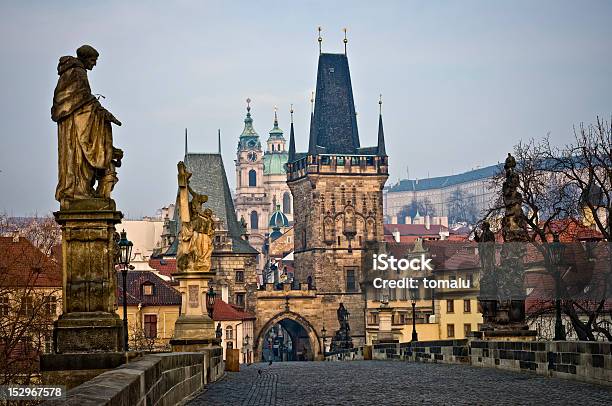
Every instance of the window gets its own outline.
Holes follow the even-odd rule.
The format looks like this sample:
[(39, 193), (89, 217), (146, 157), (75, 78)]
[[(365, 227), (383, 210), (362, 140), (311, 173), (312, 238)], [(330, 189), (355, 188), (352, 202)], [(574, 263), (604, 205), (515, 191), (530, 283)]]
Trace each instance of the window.
[(235, 296), (235, 302), (236, 306), (243, 307), (245, 306), (245, 293), (237, 293)]
[(249, 186), (249, 187), (253, 187), (257, 186), (257, 178), (256, 171), (253, 169), (252, 169), (248, 172)]
[(397, 300), (397, 289), (395, 288), (389, 288), (389, 299), (390, 301), (394, 301)]
[(144, 331), (145, 337), (150, 339), (155, 338), (157, 338), (157, 315), (144, 315)]
[(7, 296), (2, 296), (0, 299), (0, 316), (8, 316), (10, 312), (10, 306), (9, 297)]
[(229, 350), (233, 349), (233, 343), (232, 341), (228, 341), (226, 344), (226, 349)]
[(472, 330), (471, 328), (471, 324), (467, 323), (465, 324), (464, 325), (464, 337), (466, 337), (467, 338), (470, 334)]
[(455, 333), (454, 324), (447, 324), (447, 336), (448, 338), (452, 338), (455, 337)]
[(407, 324), (407, 320), (408, 320), (407, 314), (403, 313), (399, 313), (399, 320), (398, 320), (401, 325)]
[(51, 316), (55, 316), (56, 315), (57, 307), (57, 298), (54, 296), (52, 296), (48, 298), (46, 305), (47, 314)]
[(420, 291), (419, 288), (409, 288), (409, 293), (411, 301), (412, 300), (419, 300), (421, 299), (420, 295)]
[(23, 297), (21, 303), (20, 314), (23, 315), (28, 316), (32, 316), (33, 314), (33, 310), (34, 304), (33, 299), (32, 297), (28, 295)]
[(471, 303), (470, 299), (466, 299), (462, 302), (464, 302), (464, 313), (471, 313)]
[(370, 313), (368, 317), (368, 324), (377, 325), (378, 323), (378, 314), (376, 313)]
[(454, 313), (454, 300), (447, 300), (447, 313)]
[(154, 289), (153, 284), (148, 283), (142, 285), (142, 294), (146, 296), (152, 296), (154, 293)]
[(287, 214), (291, 214), (292, 211), (291, 206), (291, 199), (290, 194), (289, 192), (285, 192), (283, 195), (283, 213)]
[(346, 287), (347, 291), (352, 292), (357, 290), (356, 285), (355, 274), (355, 270), (347, 270), (346, 273)]
[(469, 284), (469, 288), (473, 288), (474, 287), (473, 282), (473, 276), (472, 274), (468, 274), (467, 273), (466, 278)]
[(250, 228), (253, 230), (257, 230), (258, 228), (258, 215), (256, 211), (252, 211), (250, 215)]
[(233, 340), (233, 327), (231, 326), (227, 326), (226, 329), (225, 339), (228, 340)]
[(244, 282), (244, 271), (240, 270), (237, 270), (235, 273), (235, 282)]

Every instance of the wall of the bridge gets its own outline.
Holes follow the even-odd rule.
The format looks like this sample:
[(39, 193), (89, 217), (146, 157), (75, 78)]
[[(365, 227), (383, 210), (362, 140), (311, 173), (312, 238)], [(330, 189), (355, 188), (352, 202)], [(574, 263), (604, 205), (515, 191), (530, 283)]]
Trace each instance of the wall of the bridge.
[(610, 351), (612, 343), (604, 342), (543, 342), (485, 341), (464, 339), (466, 340), (444, 340), (424, 342), (379, 344), (325, 355), (326, 360), (337, 361), (364, 359), (391, 359), (424, 362), (465, 364), (532, 373), (612, 386), (612, 356)]
[(49, 405), (72, 404), (90, 404), (114, 406), (125, 405), (132, 405), (136, 406), (153, 404), (172, 405), (179, 403), (202, 388), (207, 383), (217, 380), (224, 372), (221, 347), (200, 352), (166, 353), (146, 355), (140, 359), (103, 373), (88, 381), (68, 391), (66, 399), (61, 401), (51, 401), (44, 403)]

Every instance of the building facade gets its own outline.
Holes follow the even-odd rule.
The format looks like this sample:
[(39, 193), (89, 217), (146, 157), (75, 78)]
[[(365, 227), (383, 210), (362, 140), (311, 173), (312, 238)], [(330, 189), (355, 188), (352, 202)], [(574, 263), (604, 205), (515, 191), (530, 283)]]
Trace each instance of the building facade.
[(341, 302), (350, 313), (349, 320), (354, 345), (362, 344), (365, 340), (364, 312), (365, 300), (360, 284), (363, 279), (362, 268), (364, 247), (368, 243), (378, 244), (384, 240), (382, 191), (388, 176), (388, 159), (385, 149), (382, 116), (379, 117), (378, 144), (373, 147), (361, 147), (359, 137), (347, 56), (343, 54), (332, 54), (322, 53), (319, 57), (315, 105), (311, 120), (309, 147), (307, 153), (296, 153), (293, 126), (291, 130), (288, 163), (287, 183), (292, 193), (295, 213), (294, 221), (294, 277), (299, 283), (308, 284), (321, 298), (319, 311), (320, 319), (315, 323), (311, 322), (319, 332), (324, 325), (330, 333), (340, 328), (336, 313)]
[[(277, 114), (275, 110), (273, 126), (269, 133), (265, 153), (262, 147), (260, 139), (253, 125), (253, 119), (251, 113), (250, 99), (247, 99), (247, 113), (245, 118), (243, 131), (239, 138), (235, 163), (236, 169), (236, 182), (235, 205), (237, 215), (246, 226), (249, 237), (249, 243), (261, 253), (266, 241), (266, 235), (271, 231), (268, 223), (271, 215), (278, 205), (291, 222), (293, 218), (292, 198), (286, 182), (286, 173), (285, 166), (288, 156), (283, 131), (279, 128)], [(262, 271), (266, 261), (261, 254), (258, 263), (258, 272)]]

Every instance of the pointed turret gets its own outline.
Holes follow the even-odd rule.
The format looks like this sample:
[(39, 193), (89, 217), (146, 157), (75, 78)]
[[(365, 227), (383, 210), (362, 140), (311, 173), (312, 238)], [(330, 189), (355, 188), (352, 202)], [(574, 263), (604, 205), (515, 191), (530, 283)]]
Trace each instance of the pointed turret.
[(377, 155), (380, 156), (387, 156), (386, 152), (385, 145), (383, 125), (382, 112), (382, 95), (379, 101), (379, 119), (378, 132)]
[(251, 109), (250, 105), (251, 99), (249, 98), (245, 101), (247, 101), (247, 112), (246, 116), (244, 120), (244, 128), (242, 133), (240, 136), (239, 149), (257, 149), (261, 148), (261, 144), (258, 135), (253, 126), (253, 120), (250, 113)]
[(294, 125), (293, 118), (293, 108), (291, 105), (291, 109), (290, 111), (291, 115), (290, 134), (289, 147), (288, 158), (288, 162), (294, 162), (295, 160), (295, 156), (296, 152), (295, 145)]

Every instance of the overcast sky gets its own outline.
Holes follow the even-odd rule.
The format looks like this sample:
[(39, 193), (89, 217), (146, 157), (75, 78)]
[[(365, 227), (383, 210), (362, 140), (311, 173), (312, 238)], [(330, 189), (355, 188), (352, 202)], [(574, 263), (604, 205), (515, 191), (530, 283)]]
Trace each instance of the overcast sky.
[(156, 209), (174, 201), (176, 190), (176, 162), (183, 158), (183, 128), (189, 128), (189, 150), (195, 152), (217, 151), (217, 129), (221, 128), (223, 156), (231, 187), (235, 182), (234, 162), (237, 140), (243, 126), (246, 98), (250, 96), (255, 127), (264, 143), (272, 126), (274, 104), (279, 106), (279, 122), (288, 139), (290, 102), (294, 104), (297, 151), (307, 150), (310, 91), (315, 87), (317, 59), (316, 26), (323, 26), (323, 52), (342, 52), (342, 27), (348, 27), (348, 53), (362, 146), (375, 145), (379, 93), (383, 93), (383, 116), (391, 169), (390, 184), (409, 173), (411, 178), (454, 174), (500, 161), (519, 139), (540, 138), (550, 132), (555, 143), (570, 142), (572, 125), (612, 114), (612, 1), (397, 1), (325, 1), (113, 2), (18, 1), (0, 6), (0, 210), (12, 215), (46, 214), (60, 205), (53, 199), (57, 176), (57, 125), (50, 120), (50, 108), (57, 79), (56, 64), (61, 55), (74, 55), (75, 49), (85, 43), (93, 45), (102, 55), (89, 77), (93, 93), (103, 94), (102, 104), (124, 123), (114, 131), (115, 144), (126, 152), (114, 195), (118, 208), (131, 218), (154, 214)]

